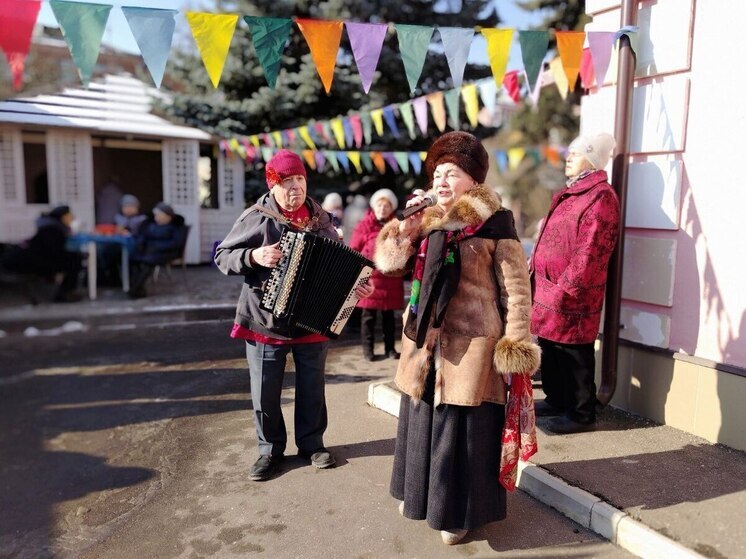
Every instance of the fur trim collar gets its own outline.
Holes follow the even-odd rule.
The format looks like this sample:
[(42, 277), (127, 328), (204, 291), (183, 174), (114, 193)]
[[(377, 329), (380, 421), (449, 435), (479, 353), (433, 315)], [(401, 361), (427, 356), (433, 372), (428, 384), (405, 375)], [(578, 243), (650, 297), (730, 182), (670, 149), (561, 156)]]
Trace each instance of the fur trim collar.
[(500, 198), (490, 186), (479, 184), (467, 192), (445, 213), (438, 207), (428, 208), (424, 213), (422, 234), (426, 235), (435, 230), (457, 231), (469, 226), (477, 226), (484, 222), (502, 207)]

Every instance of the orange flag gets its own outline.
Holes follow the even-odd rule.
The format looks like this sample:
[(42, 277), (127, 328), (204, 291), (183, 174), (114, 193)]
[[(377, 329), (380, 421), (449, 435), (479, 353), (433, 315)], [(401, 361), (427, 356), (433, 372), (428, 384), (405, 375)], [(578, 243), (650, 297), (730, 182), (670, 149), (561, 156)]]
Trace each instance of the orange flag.
[(296, 23), (304, 36), (309, 46), (312, 57), (327, 94), (330, 93), (344, 21), (330, 21), (303, 19), (297, 19)]
[(305, 160), (307, 164), (311, 169), (315, 170), (316, 168), (316, 162), (314, 154), (314, 152), (310, 150), (303, 150), (302, 153)]
[(374, 164), (376, 168), (381, 174), (385, 174), (386, 170), (386, 166), (385, 161), (383, 155), (379, 152), (371, 152), (371, 157)]
[(565, 73), (567, 77), (570, 91), (574, 90), (581, 64), (583, 45), (585, 38), (585, 32), (565, 31), (556, 31), (557, 46)]

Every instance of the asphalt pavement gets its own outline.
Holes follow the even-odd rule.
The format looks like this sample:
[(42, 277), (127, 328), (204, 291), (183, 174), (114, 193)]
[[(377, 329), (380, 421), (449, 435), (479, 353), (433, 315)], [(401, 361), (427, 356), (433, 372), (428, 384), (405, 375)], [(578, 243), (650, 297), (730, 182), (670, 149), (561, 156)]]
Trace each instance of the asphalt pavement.
[[(0, 286), (0, 412), (2, 431), (2, 467), (3, 511), (17, 511), (0, 521), (0, 556), (167, 557), (235, 556), (259, 553), (281, 557), (427, 557), (450, 556), (571, 557), (624, 556), (624, 552), (566, 518), (545, 519), (546, 508), (519, 490), (511, 497), (509, 519), (474, 533), (461, 545), (447, 550), (423, 523), (402, 520), (387, 492), (396, 419), (367, 403), (371, 386), (380, 386), (393, 377), (395, 361), (364, 362), (353, 331), (334, 344), (329, 359), (328, 396), (331, 419), (327, 442), (341, 459), (339, 469), (320, 472), (291, 459), (281, 477), (266, 484), (251, 483), (245, 475), (255, 456), (245, 364), (240, 346), (226, 338), (241, 278), (227, 278), (211, 267), (189, 268), (186, 281), (177, 273), (149, 287), (150, 297), (132, 302), (116, 289), (103, 289), (97, 302), (30, 305), (21, 289)], [(522, 487), (532, 495), (641, 556), (746, 557), (746, 455), (612, 408), (602, 412), (597, 432), (563, 436), (546, 433), (539, 419), (539, 452), (522, 469)], [(633, 524), (641, 528), (617, 534), (603, 533), (608, 526), (621, 527)], [(292, 379), (289, 375), (285, 405), (292, 406)]]

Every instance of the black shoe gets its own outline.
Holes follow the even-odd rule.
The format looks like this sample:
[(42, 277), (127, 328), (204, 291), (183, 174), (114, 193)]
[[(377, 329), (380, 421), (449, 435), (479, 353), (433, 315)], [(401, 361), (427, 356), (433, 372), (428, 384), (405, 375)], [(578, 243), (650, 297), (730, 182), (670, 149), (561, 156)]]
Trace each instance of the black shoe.
[(393, 349), (391, 349), (386, 351), (385, 356), (388, 358), (395, 359), (399, 359), (400, 357), (400, 353)]
[(563, 414), (563, 411), (551, 405), (544, 400), (539, 400), (534, 403), (536, 417), (558, 416)]
[(372, 350), (363, 349), (363, 353), (364, 357), (365, 360), (370, 362), (375, 361), (375, 356)]
[(594, 421), (587, 423), (580, 423), (563, 416), (551, 420), (547, 423), (546, 428), (549, 431), (556, 434), (571, 434), (595, 431), (596, 427), (596, 422)]
[(266, 455), (262, 455), (252, 466), (249, 473), (249, 476), (252, 481), (264, 481), (269, 479), (276, 473), (283, 458), (283, 455), (276, 456)]
[(78, 302), (82, 300), (82, 296), (75, 292), (62, 292), (54, 296), (53, 302), (60, 303), (71, 303)]
[(299, 451), (299, 456), (309, 460), (313, 466), (320, 469), (332, 468), (336, 463), (335, 459), (328, 450), (323, 447), (314, 451)]

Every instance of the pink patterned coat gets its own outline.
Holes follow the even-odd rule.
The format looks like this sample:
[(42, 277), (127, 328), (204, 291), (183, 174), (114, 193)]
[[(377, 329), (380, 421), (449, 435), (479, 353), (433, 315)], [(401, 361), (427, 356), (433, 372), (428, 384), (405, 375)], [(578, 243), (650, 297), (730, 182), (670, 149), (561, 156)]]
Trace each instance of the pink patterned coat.
[(609, 258), (617, 242), (620, 222), (620, 209), (617, 195), (609, 184), (604, 170), (591, 173), (555, 195), (538, 237), (532, 256), (530, 266), (533, 300), (531, 327), (532, 333), (542, 338), (561, 343), (576, 344), (593, 343), (598, 335), (600, 318), (603, 305)]

